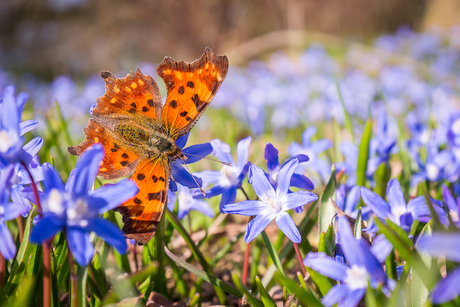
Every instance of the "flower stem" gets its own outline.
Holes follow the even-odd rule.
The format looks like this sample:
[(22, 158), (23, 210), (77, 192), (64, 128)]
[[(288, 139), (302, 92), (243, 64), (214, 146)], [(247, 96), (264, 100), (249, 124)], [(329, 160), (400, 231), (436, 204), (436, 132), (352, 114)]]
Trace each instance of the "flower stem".
[[(50, 257), (51, 255), (50, 251), (52, 239), (42, 243), (43, 249), (43, 262), (44, 266), (43, 281), (43, 307), (51, 307), (51, 261)], [(25, 168), (31, 181), (31, 186), (33, 191), (38, 214), (42, 217), (43, 213), (37, 188), (35, 181), (27, 166), (24, 162), (21, 162), (22, 166)]]
[(77, 277), (75, 273), (75, 269), (74, 265), (73, 256), (69, 247), (68, 248), (68, 260), (69, 264), (70, 280), (70, 285), (71, 289), (70, 290), (70, 302), (71, 307), (77, 307), (78, 305), (78, 301), (77, 288), (78, 290), (77, 283)]
[(25, 169), (26, 170), (31, 181), (31, 185), (34, 195), (34, 197), (36, 201), (37, 210), (39, 215), (41, 216), (43, 213), (39, 197), (38, 192), (35, 181), (27, 166), (24, 162), (21, 162), (22, 165)]
[(293, 243), (294, 248), (297, 255), (298, 260), (301, 267), (304, 278), (306, 275), (306, 270), (304, 265), (303, 264), (303, 259), (302, 257), (297, 243)]

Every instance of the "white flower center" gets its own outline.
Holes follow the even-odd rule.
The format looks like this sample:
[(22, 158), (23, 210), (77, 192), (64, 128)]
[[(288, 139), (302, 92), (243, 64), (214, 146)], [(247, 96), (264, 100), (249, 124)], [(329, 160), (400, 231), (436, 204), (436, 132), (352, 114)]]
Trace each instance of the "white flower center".
[(277, 199), (268, 198), (266, 201), (266, 202), (269, 206), (272, 211), (276, 213), (280, 212), (282, 209), (282, 204), (281, 200)]
[(13, 146), (18, 142), (19, 138), (20, 137), (11, 131), (0, 130), (0, 152), (5, 153)]
[(88, 206), (87, 202), (79, 198), (80, 199), (77, 199), (73, 206), (69, 207), (67, 210), (67, 219), (70, 220), (83, 220), (88, 210)]
[(439, 167), (432, 163), (430, 163), (426, 165), (426, 170), (428, 179), (432, 181), (434, 181), (438, 178), (439, 172), (440, 172)]
[(59, 215), (60, 214), (64, 211), (64, 207), (63, 205), (64, 199), (59, 191), (55, 188), (53, 188), (50, 192), (48, 198), (48, 210)]
[(455, 134), (460, 134), (460, 118), (456, 120), (452, 125), (452, 132)]
[(367, 271), (364, 267), (360, 267), (356, 265), (354, 265), (346, 271), (347, 275), (344, 282), (348, 285), (351, 290), (361, 289), (363, 288), (367, 288), (368, 284), (368, 279), (369, 275)]
[[(453, 222), (457, 222), (459, 221), (459, 217), (458, 212), (451, 210), (450, 209), (449, 213), (451, 217)], [(1, 211), (0, 213), (1, 215)]]
[(239, 174), (237, 168), (233, 166), (224, 166), (221, 170), (220, 172), (227, 178), (229, 184), (236, 183)]
[(422, 144), (424, 144), (428, 143), (430, 136), (430, 132), (428, 130), (424, 130), (421, 135), (421, 140)]
[(5, 208), (2, 206), (0, 206), (0, 215), (3, 215), (5, 211)]

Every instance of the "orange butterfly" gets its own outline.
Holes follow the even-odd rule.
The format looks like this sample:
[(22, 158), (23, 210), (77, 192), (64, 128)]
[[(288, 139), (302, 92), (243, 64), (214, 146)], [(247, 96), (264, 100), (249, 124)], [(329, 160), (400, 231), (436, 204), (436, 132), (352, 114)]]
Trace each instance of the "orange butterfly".
[(226, 76), (228, 69), (228, 61), (226, 56), (217, 56), (208, 46), (201, 58), (191, 63), (181, 61), (177, 62), (168, 56), (157, 68), (157, 73), (164, 81), (167, 87), (167, 97), (163, 108), (158, 86), (151, 76), (141, 74), (139, 68), (132, 76), (128, 74), (125, 78), (119, 79), (106, 70), (101, 73), (106, 85), (104, 96), (97, 99), (97, 104), (93, 110), (87, 126), (83, 131), (86, 137), (82, 143), (68, 148), (68, 152), (74, 155), (81, 155), (89, 146), (100, 142), (104, 147), (105, 155), (98, 174), (106, 179), (115, 179), (126, 175), (135, 170), (130, 178), (137, 183), (140, 191), (136, 196), (115, 209), (122, 214), (124, 226), (123, 231), (126, 236), (141, 244), (146, 244), (154, 235), (166, 202), (171, 170), (170, 163), (178, 159), (187, 160), (180, 148), (176, 146), (175, 140), (189, 132), (209, 105)]

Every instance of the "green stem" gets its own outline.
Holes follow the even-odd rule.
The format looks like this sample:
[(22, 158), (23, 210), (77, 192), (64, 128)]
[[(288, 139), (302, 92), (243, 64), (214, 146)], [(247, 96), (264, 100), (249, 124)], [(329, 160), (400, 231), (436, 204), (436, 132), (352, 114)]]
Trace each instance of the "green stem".
[(154, 243), (155, 247), (153, 251), (153, 256), (156, 261), (158, 261), (158, 267), (154, 274), (153, 279), (155, 281), (154, 286), (154, 291), (158, 293), (166, 294), (165, 272), (164, 263), (164, 258), (165, 236), (165, 212), (163, 212), (162, 216), (159, 223), (154, 239)]
[(77, 293), (78, 291), (77, 282), (77, 278), (75, 274), (75, 270), (73, 258), (70, 248), (68, 246), (68, 260), (69, 264), (70, 284), (70, 303), (71, 307), (78, 307), (78, 297)]

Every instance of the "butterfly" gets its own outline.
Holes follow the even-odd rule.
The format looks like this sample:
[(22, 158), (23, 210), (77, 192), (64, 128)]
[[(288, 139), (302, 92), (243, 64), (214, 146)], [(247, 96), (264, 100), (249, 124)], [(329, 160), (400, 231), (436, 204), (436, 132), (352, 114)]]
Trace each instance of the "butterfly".
[(167, 56), (157, 67), (157, 73), (164, 81), (167, 88), (166, 102), (163, 107), (158, 86), (151, 76), (141, 74), (140, 69), (120, 80), (107, 70), (100, 73), (105, 82), (105, 94), (97, 99), (97, 104), (93, 109), (87, 127), (83, 129), (85, 140), (77, 146), (68, 147), (68, 152), (73, 155), (81, 155), (87, 148), (96, 143), (101, 143), (104, 147), (105, 155), (100, 167), (98, 175), (106, 179), (116, 179), (133, 172), (129, 178), (137, 183), (139, 191), (136, 196), (113, 210), (121, 213), (124, 225), (122, 229), (126, 237), (133, 239), (140, 244), (146, 244), (154, 235), (166, 202), (171, 172), (170, 164), (179, 158), (186, 162), (187, 157), (175, 143), (178, 138), (189, 133), (208, 106), (225, 78), (228, 70), (228, 60), (226, 56), (218, 56), (207, 46), (203, 55), (191, 63), (177, 61)]

